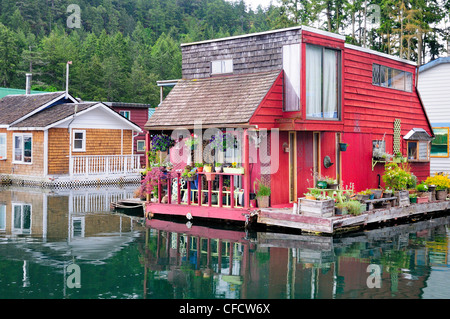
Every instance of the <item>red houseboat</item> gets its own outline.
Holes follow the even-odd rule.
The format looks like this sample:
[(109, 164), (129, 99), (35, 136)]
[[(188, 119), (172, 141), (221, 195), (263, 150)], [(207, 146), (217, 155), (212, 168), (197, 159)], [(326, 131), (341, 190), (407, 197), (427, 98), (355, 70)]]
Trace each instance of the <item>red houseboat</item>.
[[(420, 181), (430, 175), (429, 140), (434, 134), (416, 88), (416, 63), (345, 43), (344, 36), (303, 26), (187, 44), (182, 44), (183, 62), (183, 79), (179, 81), (144, 127), (148, 130), (147, 149), (151, 147), (150, 133), (171, 135), (178, 141), (177, 145), (196, 136), (201, 139), (197, 151), (183, 152), (177, 146), (169, 152), (174, 167), (164, 186), (160, 180), (157, 199), (147, 204), (147, 213), (163, 214), (247, 221), (256, 209), (253, 199), (259, 184), (271, 187), (270, 207), (290, 207), (312, 187), (320, 176), (328, 176), (345, 187), (351, 184), (355, 190), (383, 187), (381, 176), (384, 172), (383, 155), (401, 154), (410, 163), (411, 171)], [(211, 162), (237, 163), (242, 170), (227, 170), (221, 173), (197, 173), (195, 183), (182, 177), (185, 164), (205, 163), (212, 153), (214, 158)], [(236, 145), (229, 146), (219, 158), (207, 148), (210, 142), (219, 136), (217, 129), (222, 133), (241, 137)]]

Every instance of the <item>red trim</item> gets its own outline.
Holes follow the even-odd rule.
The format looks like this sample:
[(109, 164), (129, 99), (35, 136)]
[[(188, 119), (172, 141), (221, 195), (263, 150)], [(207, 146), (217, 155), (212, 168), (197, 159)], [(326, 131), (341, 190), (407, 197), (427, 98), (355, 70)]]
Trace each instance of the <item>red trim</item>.
[(234, 208), (226, 208), (214, 207), (191, 205), (163, 204), (153, 203), (146, 203), (146, 212), (148, 213), (169, 215), (180, 216), (186, 216), (189, 212), (194, 219), (197, 218), (219, 219), (239, 221), (245, 222), (246, 220), (245, 214), (249, 214), (249, 211), (245, 209)]

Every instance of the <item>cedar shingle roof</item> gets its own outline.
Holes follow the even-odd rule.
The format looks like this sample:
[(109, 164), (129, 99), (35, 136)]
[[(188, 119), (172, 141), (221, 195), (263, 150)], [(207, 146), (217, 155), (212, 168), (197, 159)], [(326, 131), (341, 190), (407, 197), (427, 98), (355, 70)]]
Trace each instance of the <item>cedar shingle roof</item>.
[(180, 80), (160, 106), (158, 107), (145, 126), (146, 129), (170, 129), (176, 127), (192, 127), (195, 121), (202, 121), (203, 125), (220, 125), (243, 124), (248, 123), (254, 113), (274, 83), (281, 71), (278, 70), (269, 72), (230, 76), (216, 77), (194, 80)]
[(89, 103), (82, 103), (74, 104), (76, 103), (59, 104), (46, 109), (39, 112), (40, 113), (35, 114), (28, 118), (13, 125), (14, 127), (21, 128), (25, 127), (42, 128), (48, 126), (57, 122), (65, 119), (73, 115), (75, 111), (75, 106), (77, 106), (77, 113), (78, 113), (91, 107), (98, 104), (98, 102), (91, 102)]
[(27, 95), (11, 95), (4, 97), (0, 100), (0, 125), (5, 124), (10, 124), (31, 112), (59, 97), (65, 93), (63, 92), (53, 92), (51, 93), (47, 93)]

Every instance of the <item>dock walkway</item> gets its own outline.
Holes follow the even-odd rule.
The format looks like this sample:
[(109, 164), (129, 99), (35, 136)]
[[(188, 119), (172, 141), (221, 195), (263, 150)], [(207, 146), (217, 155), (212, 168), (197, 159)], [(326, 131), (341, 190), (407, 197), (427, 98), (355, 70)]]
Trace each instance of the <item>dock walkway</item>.
[(403, 207), (396, 207), (375, 209), (368, 211), (356, 216), (348, 215), (326, 217), (306, 216), (303, 214), (293, 213), (293, 208), (280, 208), (282, 209), (273, 208), (261, 209), (258, 214), (257, 222), (269, 226), (276, 226), (297, 229), (305, 232), (331, 234), (365, 226), (370, 224), (387, 222), (401, 218), (409, 218), (416, 217), (430, 213), (445, 211), (450, 208), (450, 201), (437, 201), (417, 204), (413, 204)]

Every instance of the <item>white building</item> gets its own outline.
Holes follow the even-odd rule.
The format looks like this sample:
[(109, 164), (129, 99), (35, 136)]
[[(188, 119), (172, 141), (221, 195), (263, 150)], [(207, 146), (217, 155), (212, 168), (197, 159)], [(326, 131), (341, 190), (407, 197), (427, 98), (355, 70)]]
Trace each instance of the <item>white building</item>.
[(432, 142), (431, 153), (430, 172), (432, 175), (439, 172), (450, 173), (449, 131), (450, 125), (450, 57), (441, 57), (424, 65), (419, 68), (418, 89), (436, 137)]

